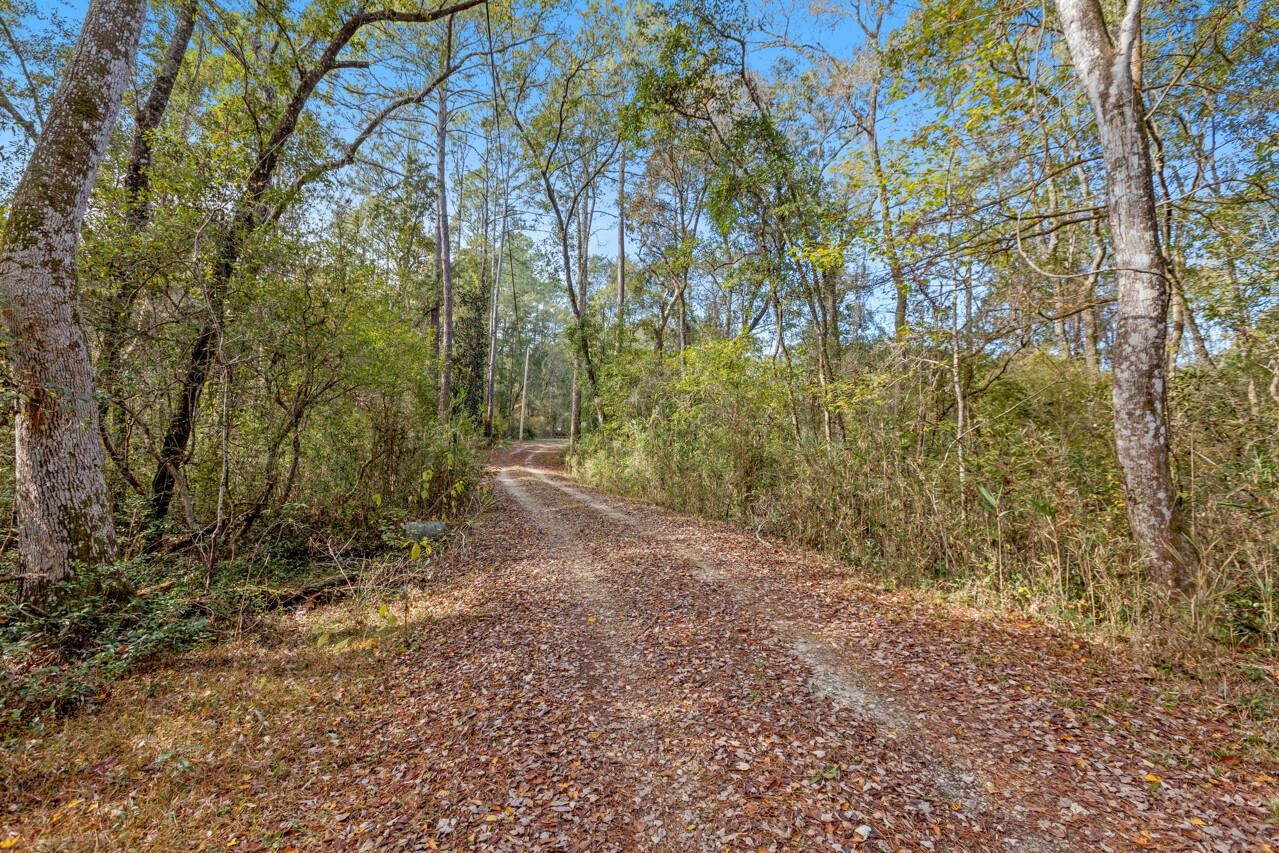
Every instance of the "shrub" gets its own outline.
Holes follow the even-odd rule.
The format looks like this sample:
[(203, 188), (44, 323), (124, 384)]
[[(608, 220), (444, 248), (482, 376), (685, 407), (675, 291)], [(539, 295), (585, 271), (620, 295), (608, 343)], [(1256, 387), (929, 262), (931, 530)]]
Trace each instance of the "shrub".
[[(906, 377), (873, 354), (854, 354), (846, 372), (852, 378), (827, 389), (808, 387), (798, 376), (739, 341), (702, 343), (678, 359), (629, 359), (625, 372), (616, 368), (605, 391), (612, 416), (605, 430), (586, 439), (572, 463), (577, 476), (601, 488), (656, 501), (677, 510), (743, 524), (772, 536), (840, 557), (860, 573), (889, 584), (924, 585), (968, 600), (1040, 612), (1087, 628), (1173, 642), (1202, 639), (1267, 648), (1279, 641), (1279, 553), (1266, 521), (1276, 514), (1276, 424), (1240, 418), (1224, 397), (1222, 382), (1207, 382), (1193, 370), (1179, 373), (1173, 395), (1178, 477), (1192, 533), (1204, 557), (1198, 595), (1180, 611), (1169, 613), (1153, 606), (1160, 596), (1145, 583), (1129, 534), (1111, 439), (1108, 384), (1079, 365), (1039, 354), (1015, 360), (979, 394), (972, 394), (961, 460), (947, 385), (921, 367)], [(820, 405), (824, 398), (838, 418), (832, 441), (824, 441)], [(1233, 427), (1219, 428), (1226, 416), (1237, 418)]]

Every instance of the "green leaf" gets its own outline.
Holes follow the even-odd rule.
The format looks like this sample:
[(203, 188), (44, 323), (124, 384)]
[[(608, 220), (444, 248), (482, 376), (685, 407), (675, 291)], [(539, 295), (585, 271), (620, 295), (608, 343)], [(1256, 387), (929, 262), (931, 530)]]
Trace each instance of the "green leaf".
[(991, 512), (998, 512), (998, 500), (983, 484), (977, 484), (976, 488)]

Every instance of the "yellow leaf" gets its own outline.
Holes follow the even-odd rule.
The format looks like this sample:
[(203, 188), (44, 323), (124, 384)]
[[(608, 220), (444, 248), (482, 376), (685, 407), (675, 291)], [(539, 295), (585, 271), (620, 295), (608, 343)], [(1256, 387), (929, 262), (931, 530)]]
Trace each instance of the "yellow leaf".
[(0, 841), (0, 849), (9, 849), (15, 847), (20, 839), (20, 835), (12, 834)]
[(1190, 823), (1195, 826), (1205, 826), (1207, 822), (1203, 819), (1198, 817), (1191, 817), (1189, 820)]
[(1154, 784), (1158, 784), (1162, 782), (1162, 778), (1157, 775), (1152, 773), (1147, 773), (1144, 778), (1146, 782)]

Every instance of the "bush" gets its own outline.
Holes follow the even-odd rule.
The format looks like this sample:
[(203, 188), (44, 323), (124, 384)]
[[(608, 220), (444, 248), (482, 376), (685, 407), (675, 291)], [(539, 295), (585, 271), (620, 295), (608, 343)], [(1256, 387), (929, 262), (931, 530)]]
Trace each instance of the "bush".
[(198, 590), (202, 590), (202, 574), (195, 566), (143, 559), (81, 570), (72, 579), (56, 587), (46, 607), (10, 603), (0, 615), (0, 658), (6, 678), (0, 689), (0, 723), (11, 728), (42, 711), (64, 712), (98, 694), (105, 684), (139, 662), (164, 651), (190, 649), (211, 637), (210, 610), (196, 606)]

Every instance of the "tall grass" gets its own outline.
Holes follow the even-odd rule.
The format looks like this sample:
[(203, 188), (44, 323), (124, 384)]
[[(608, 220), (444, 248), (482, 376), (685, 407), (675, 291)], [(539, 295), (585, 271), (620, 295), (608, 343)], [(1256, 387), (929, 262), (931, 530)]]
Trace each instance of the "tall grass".
[[(1177, 474), (1193, 537), (1203, 556), (1197, 594), (1170, 606), (1160, 591), (1145, 582), (1128, 530), (1111, 440), (1108, 384), (1077, 365), (1036, 354), (1015, 361), (969, 403), (969, 428), (957, 437), (948, 377), (924, 363), (912, 370), (890, 369), (878, 353), (858, 353), (843, 366), (847, 380), (823, 392), (800, 383), (791, 372), (737, 342), (715, 342), (687, 351), (684, 361), (634, 358), (610, 376), (608, 427), (587, 438), (572, 462), (576, 476), (603, 489), (653, 500), (683, 512), (739, 523), (769, 536), (836, 556), (860, 574), (890, 585), (924, 587), (983, 605), (1021, 609), (1088, 630), (1158, 644), (1161, 649), (1202, 650), (1205, 643), (1272, 651), (1279, 642), (1279, 537), (1274, 526), (1279, 510), (1279, 418), (1273, 410), (1259, 417), (1238, 413), (1227, 381), (1182, 372), (1174, 390)], [(837, 416), (830, 442), (825, 439), (820, 408), (824, 401)]]

